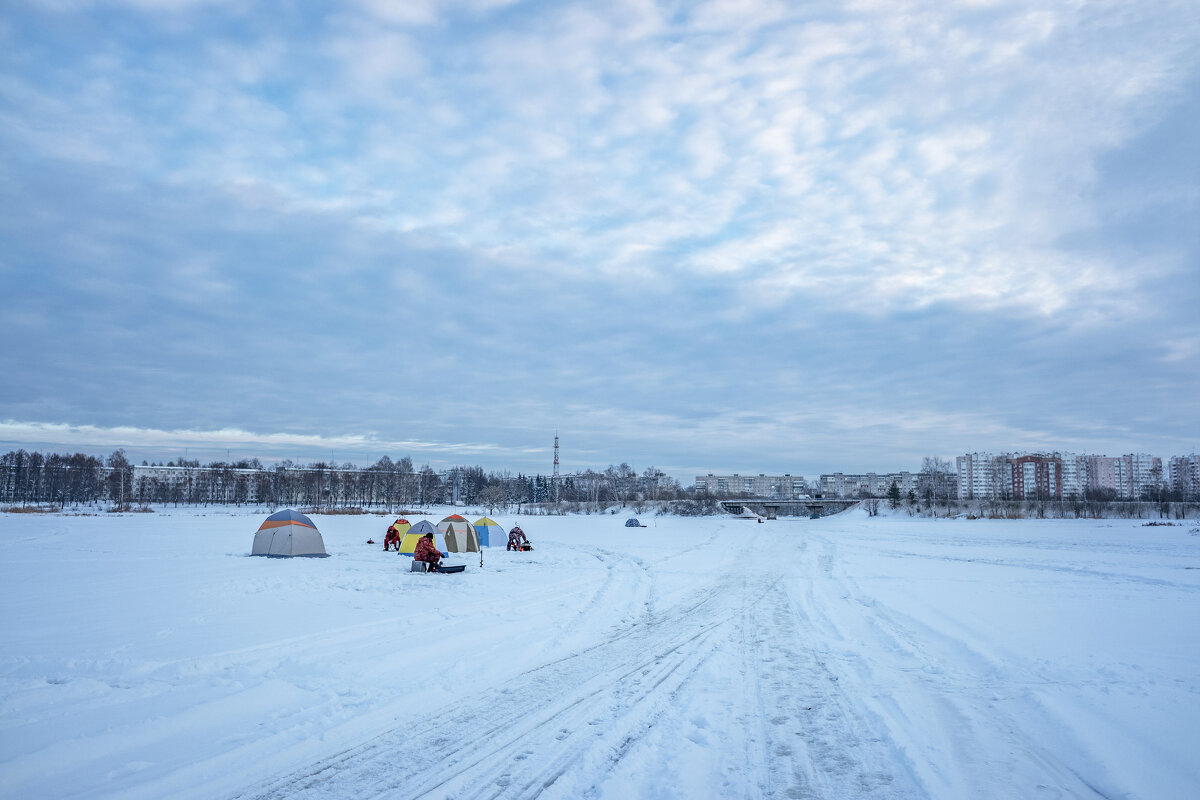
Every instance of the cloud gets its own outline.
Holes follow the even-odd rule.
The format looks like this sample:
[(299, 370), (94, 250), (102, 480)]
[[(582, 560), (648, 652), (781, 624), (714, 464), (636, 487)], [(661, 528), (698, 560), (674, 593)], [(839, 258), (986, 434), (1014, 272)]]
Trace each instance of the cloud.
[[(0, 201), (4, 205), (0, 337), (32, 343), (1, 355), (0, 413), (12, 419), (160, 431), (285, 430), (312, 443), (492, 442), (506, 454), (535, 448), (553, 426), (601, 462), (605, 446), (686, 469), (758, 457), (794, 467), (866, 458), (871, 449), (897, 465), (923, 450), (975, 449), (969, 436), (1018, 439), (1170, 440), (1198, 420), (1177, 398), (1194, 395), (1198, 241), (1186, 233), (1198, 207), (1194, 176), (1199, 15), (1185, 4), (859, 3), (821, 11), (780, 3), (703, 3), (683, 9), (633, 2), (539, 6), (485, 2), (382, 4), (270, 11), (200, 3), (164, 14), (148, 7), (16, 8), (0, 31)], [(1133, 408), (1160, 423), (1121, 428)], [(483, 393), (466, 388), (480, 375), (496, 388)]]
[(356, 463), (365, 468), (383, 455), (396, 452), (411, 455), (417, 463), (430, 459), (441, 467), (462, 464), (467, 460), (509, 455), (510, 451), (494, 444), (466, 442), (437, 442), (417, 440), (391, 440), (370, 434), (335, 435), (329, 436), (288, 433), (264, 433), (235, 429), (205, 430), (166, 430), (125, 426), (107, 427), (58, 423), (32, 423), (4, 420), (0, 422), (0, 441), (15, 446), (53, 443), (59, 447), (92, 449), (126, 449), (132, 453), (144, 453), (159, 459), (205, 454), (212, 459), (225, 450), (232, 459), (262, 456), (271, 461), (297, 456), (321, 459), (324, 454), (342, 455), (335, 460), (342, 464), (350, 457), (377, 456), (369, 463)]
[[(18, 86), (39, 118), (62, 118), (68, 106), (92, 110), (57, 128), (88, 133), (44, 140), (30, 129), (23, 144), (69, 158), (85, 154), (132, 165), (178, 163), (177, 178), (256, 187), (298, 208), (347, 207), (382, 224), (429, 232), (475, 249), (516, 251), (530, 264), (545, 259), (592, 264), (614, 277), (660, 271), (664, 253), (681, 254), (671, 268), (751, 272), (788, 295), (802, 286), (829, 287), (838, 303), (861, 298), (901, 308), (927, 304), (930, 275), (941, 275), (934, 297), (1051, 311), (1101, 292), (1119, 268), (1092, 253), (1088, 272), (1054, 267), (1074, 261), (1059, 242), (1097, 229), (1096, 213), (1080, 195), (1096, 180), (1096, 158), (1138, 132), (1132, 121), (1170, 95), (1194, 19), (1179, 15), (1165, 46), (1147, 52), (1146, 45), (1167, 27), (1150, 14), (999, 4), (986, 8), (867, 6), (817, 21), (777, 3), (747, 7), (708, 3), (675, 20), (653, 7), (621, 5), (602, 10), (571, 5), (540, 15), (507, 14), (503, 25), (461, 38), (453, 28), (462, 13), (487, 16), (496, 8), (365, 3), (362, 18), (343, 11), (325, 28), (300, 28), (307, 40), (285, 46), (257, 20), (238, 45), (217, 39), (201, 69), (149, 50), (153, 74), (124, 58), (92, 66), (111, 92), (68, 92), (63, 108), (29, 81)], [(997, 261), (1010, 264), (1009, 286), (1035, 275), (1050, 291), (985, 291)], [(175, 103), (179, 114), (150, 118), (157, 110), (140, 96)], [(1132, 16), (1133, 28), (1117, 35), (1105, 13)], [(181, 142), (178, 121), (195, 135)], [(407, 29), (431, 28), (419, 41)]]

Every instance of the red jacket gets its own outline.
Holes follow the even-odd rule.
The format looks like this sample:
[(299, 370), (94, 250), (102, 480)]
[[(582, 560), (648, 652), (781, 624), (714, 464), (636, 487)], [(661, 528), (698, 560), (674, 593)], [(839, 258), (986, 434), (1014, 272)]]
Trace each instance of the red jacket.
[(436, 563), (441, 558), (441, 554), (434, 544), (433, 540), (421, 536), (416, 545), (414, 551), (414, 560), (423, 561)]

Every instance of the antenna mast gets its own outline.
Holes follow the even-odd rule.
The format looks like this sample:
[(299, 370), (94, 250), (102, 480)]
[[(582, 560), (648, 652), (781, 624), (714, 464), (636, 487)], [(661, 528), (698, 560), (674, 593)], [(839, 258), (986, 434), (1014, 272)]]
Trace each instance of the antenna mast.
[(552, 479), (554, 491), (554, 498), (556, 504), (559, 500), (559, 483), (560, 479), (559, 466), (559, 438), (556, 430), (554, 444), (553, 478)]

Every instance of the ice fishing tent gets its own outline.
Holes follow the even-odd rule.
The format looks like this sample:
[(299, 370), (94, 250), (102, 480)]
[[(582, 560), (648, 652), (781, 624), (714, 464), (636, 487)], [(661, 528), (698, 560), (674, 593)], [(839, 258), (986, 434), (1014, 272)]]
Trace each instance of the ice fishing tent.
[(496, 522), (488, 517), (482, 517), (473, 524), (477, 537), (478, 541), (481, 546), (490, 546), (490, 535), (496, 535), (498, 539), (498, 543), (505, 540), (505, 533), (503, 528)]
[(282, 557), (303, 556), (327, 556), (322, 537), (314, 523), (305, 515), (290, 509), (285, 509), (269, 516), (261, 525), (255, 535), (251, 554)]
[(480, 548), (476, 532), (473, 526), (462, 515), (454, 514), (445, 518), (438, 524), (438, 528), (445, 537), (448, 552), (479, 552)]
[(409, 528), (402, 538), (399, 553), (412, 557), (418, 540), (428, 533), (434, 533), (435, 545), (440, 552), (450, 552), (446, 544), (445, 538), (432, 523), (427, 520), (421, 520)]
[(401, 518), (397, 518), (391, 526), (389, 526), (389, 530), (394, 528), (401, 538), (401, 542), (412, 526), (407, 519)]
[(643, 527), (637, 518), (628, 518), (625, 524), (625, 527)]

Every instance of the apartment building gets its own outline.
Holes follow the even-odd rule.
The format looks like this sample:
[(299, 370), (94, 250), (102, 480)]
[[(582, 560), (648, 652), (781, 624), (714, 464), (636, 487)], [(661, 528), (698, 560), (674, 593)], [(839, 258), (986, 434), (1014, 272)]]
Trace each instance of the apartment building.
[(1058, 453), (1061, 462), (1062, 476), (1062, 493), (1064, 497), (1082, 497), (1087, 487), (1087, 456), (1071, 453)]
[(1186, 456), (1176, 456), (1169, 459), (1168, 466), (1168, 485), (1171, 490), (1179, 493), (1184, 499), (1193, 500), (1200, 499), (1200, 455), (1194, 453)]
[[(1178, 456), (1169, 460), (1169, 477), (1164, 471), (1162, 458), (1142, 453), (1114, 457), (1072, 453), (1003, 453), (975, 452), (956, 457), (958, 499), (1057, 499), (1083, 496), (1090, 490), (1110, 490), (1120, 499), (1138, 499), (1165, 485), (1178, 490), (1190, 499), (1200, 498), (1200, 455)], [(894, 481), (904, 495), (917, 490), (919, 473), (903, 471), (895, 473), (822, 473), (810, 487), (800, 475), (716, 475), (712, 473), (695, 477), (695, 490), (719, 495), (783, 499), (800, 499), (810, 493), (832, 498), (885, 497)]]
[(1011, 497), (1015, 499), (1046, 499), (1062, 497), (1062, 470), (1061, 459), (1055, 456), (1033, 455), (1025, 455), (1009, 459)]
[(1130, 454), (1122, 457), (1128, 465), (1128, 471), (1130, 476), (1129, 497), (1133, 499), (1141, 498), (1163, 486), (1165, 478), (1161, 458), (1143, 454)]
[(731, 475), (715, 475), (711, 473), (703, 476), (696, 476), (694, 484), (697, 491), (721, 495), (781, 499), (800, 499), (808, 495), (807, 485), (802, 476), (789, 474), (779, 475), (741, 475), (736, 473)]
[(896, 473), (876, 473), (852, 474), (836, 473), (820, 475), (819, 484), (821, 493), (823, 497), (855, 498), (865, 495), (880, 497), (885, 496), (895, 482), (904, 496), (917, 488), (917, 474), (905, 471)]
[(1161, 458), (1143, 454), (1129, 454), (1117, 457), (1068, 453), (1038, 454), (1006, 454), (997, 456), (987, 453), (970, 453), (956, 458), (959, 499), (1050, 498), (1081, 496), (1091, 491), (1109, 490), (1121, 499), (1138, 499), (1163, 483), (1163, 470)]
[(958, 492), (959, 499), (989, 498), (1001, 496), (1006, 491), (1009, 480), (1009, 469), (1006, 455), (996, 456), (990, 453), (971, 453), (956, 457)]
[(1112, 490), (1120, 499), (1138, 499), (1148, 491), (1162, 484), (1163, 474), (1161, 458), (1142, 454), (1128, 454), (1120, 457), (1086, 456), (1088, 466), (1087, 487), (1093, 490)]

